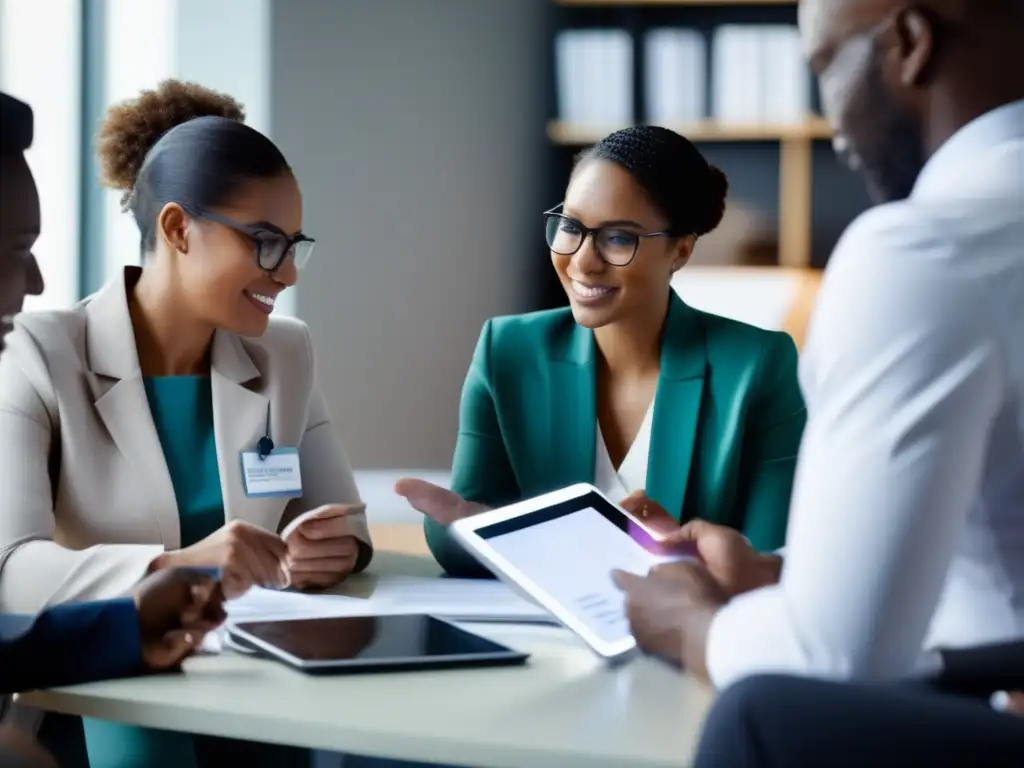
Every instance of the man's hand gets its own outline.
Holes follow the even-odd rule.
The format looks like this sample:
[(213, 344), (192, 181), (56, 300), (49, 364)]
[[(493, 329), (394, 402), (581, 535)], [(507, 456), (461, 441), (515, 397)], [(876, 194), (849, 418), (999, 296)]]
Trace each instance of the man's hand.
[(668, 548), (691, 544), (711, 574), (731, 596), (779, 582), (783, 558), (772, 555), (762, 555), (753, 549), (745, 537), (735, 529), (694, 519), (680, 527), (677, 521), (642, 491), (637, 491), (622, 500), (619, 505), (663, 537), (659, 542)]
[(163, 569), (140, 582), (133, 595), (138, 612), (143, 661), (147, 669), (157, 671), (173, 669), (199, 646), (205, 634), (223, 622), (225, 615), (223, 604), (224, 597), (219, 583), (212, 577), (198, 571), (183, 569)]
[(1024, 716), (1024, 691), (1009, 692), (1006, 704), (1005, 711), (1013, 715)]
[(679, 522), (674, 518), (662, 507), (656, 502), (650, 499), (642, 489), (634, 492), (619, 502), (619, 506), (643, 522), (646, 527), (661, 535), (669, 535), (677, 533), (679, 529)]
[(763, 555), (754, 550), (744, 536), (734, 529), (700, 520), (692, 520), (665, 538), (664, 543), (668, 545), (690, 543), (695, 545), (698, 554), (708, 570), (731, 597), (751, 590), (777, 583), (781, 575), (782, 558), (774, 555)]
[(613, 580), (626, 595), (626, 611), (632, 633), (641, 650), (683, 667), (702, 680), (708, 680), (705, 658), (707, 633), (714, 615), (730, 598), (704, 566), (689, 561), (657, 565), (646, 578), (618, 570), (613, 573)]
[(336, 585), (354, 571), (359, 556), (359, 541), (350, 531), (348, 516), (364, 512), (365, 504), (328, 504), (301, 515), (281, 533), (288, 549), (287, 564), (291, 586), (302, 589), (323, 589)]
[(488, 510), (485, 505), (468, 501), (451, 491), (423, 480), (408, 478), (397, 480), (395, 492), (406, 499), (413, 508), (439, 523), (447, 525), (458, 520)]

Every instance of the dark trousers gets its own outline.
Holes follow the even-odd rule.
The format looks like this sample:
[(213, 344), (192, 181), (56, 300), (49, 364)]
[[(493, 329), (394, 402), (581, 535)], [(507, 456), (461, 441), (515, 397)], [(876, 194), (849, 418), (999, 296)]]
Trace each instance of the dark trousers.
[(986, 701), (957, 697), (921, 687), (835, 683), (784, 676), (762, 676), (745, 680), (721, 693), (707, 719), (695, 764), (696, 768), (803, 768), (888, 765), (981, 768), (1024, 765), (1024, 718), (991, 710)]

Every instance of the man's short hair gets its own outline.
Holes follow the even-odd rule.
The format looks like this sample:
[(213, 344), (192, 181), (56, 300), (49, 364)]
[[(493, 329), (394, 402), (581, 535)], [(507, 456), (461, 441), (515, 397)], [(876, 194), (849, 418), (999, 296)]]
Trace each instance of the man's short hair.
[(5, 93), (0, 92), (0, 150), (3, 154), (24, 152), (31, 146), (33, 139), (33, 112), (29, 105)]

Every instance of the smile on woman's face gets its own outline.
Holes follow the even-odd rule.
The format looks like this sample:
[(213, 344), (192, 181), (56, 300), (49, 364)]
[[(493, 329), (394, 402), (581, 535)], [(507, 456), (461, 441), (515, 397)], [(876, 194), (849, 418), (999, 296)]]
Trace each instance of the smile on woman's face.
[[(294, 257), (289, 255), (273, 273), (266, 272), (257, 262), (257, 240), (266, 240), (265, 250), (302, 231), (302, 203), (297, 183), (290, 174), (278, 178), (248, 182), (231, 204), (209, 212), (218, 218), (204, 218), (202, 211), (187, 224), (188, 252), (180, 262), (181, 278), (193, 310), (214, 327), (251, 337), (262, 335), (266, 330), (278, 295), (299, 280)], [(256, 240), (249, 232), (262, 233)]]
[[(594, 159), (583, 161), (574, 172), (566, 192), (562, 213), (566, 218), (559, 223), (566, 237), (578, 236), (578, 224), (591, 229), (605, 228), (600, 244), (595, 245), (593, 234), (587, 237), (574, 255), (564, 255), (551, 251), (552, 264), (569, 299), (575, 320), (584, 327), (595, 328), (650, 313), (652, 302), (659, 305), (665, 301), (673, 274), (685, 263), (688, 253), (678, 239), (664, 236), (642, 237), (636, 236), (666, 231), (669, 222), (649, 201), (648, 197), (629, 172), (613, 161)], [(635, 254), (626, 266), (614, 266), (600, 256), (600, 250), (611, 260), (620, 263), (625, 260), (616, 256), (628, 255), (635, 241)]]

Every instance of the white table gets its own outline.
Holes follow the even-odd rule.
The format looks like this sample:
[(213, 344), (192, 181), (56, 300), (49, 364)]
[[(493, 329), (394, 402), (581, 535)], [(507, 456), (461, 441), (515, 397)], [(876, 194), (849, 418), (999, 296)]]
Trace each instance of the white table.
[[(650, 659), (640, 659), (616, 669), (608, 669), (568, 632), (554, 627), (475, 625), (472, 629), (533, 655), (525, 667), (320, 677), (306, 676), (274, 662), (230, 654), (188, 660), (183, 674), (99, 683), (25, 695), (24, 702), (49, 710), (152, 727), (375, 756), (472, 766), (508, 766), (564, 768), (571, 766), (680, 766), (689, 763), (712, 694), (695, 682)], [(379, 548), (391, 547), (405, 552), (379, 551), (371, 571), (422, 575), (437, 572), (435, 564), (420, 553), (423, 539), (407, 526), (381, 526), (373, 531)]]

